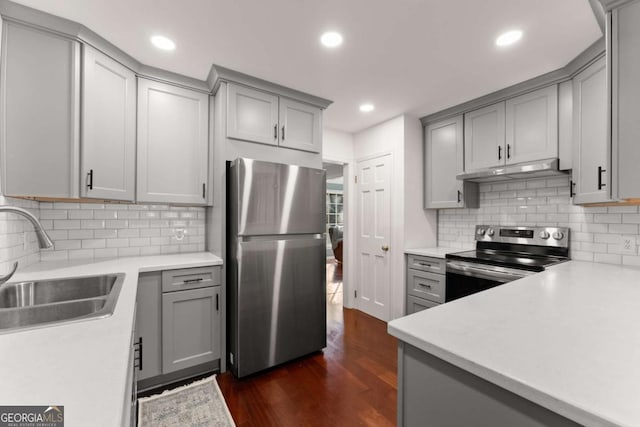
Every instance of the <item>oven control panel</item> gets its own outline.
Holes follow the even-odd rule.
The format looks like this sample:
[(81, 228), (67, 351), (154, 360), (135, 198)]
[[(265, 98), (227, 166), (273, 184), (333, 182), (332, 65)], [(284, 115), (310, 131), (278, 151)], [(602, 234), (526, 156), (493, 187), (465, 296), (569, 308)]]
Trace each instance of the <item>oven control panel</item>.
[(475, 231), (475, 240), (483, 242), (493, 242), (506, 243), (525, 244), (541, 246), (548, 246), (565, 248), (569, 246), (569, 239), (570, 229), (566, 227), (535, 227), (507, 226), (485, 225), (477, 225)]

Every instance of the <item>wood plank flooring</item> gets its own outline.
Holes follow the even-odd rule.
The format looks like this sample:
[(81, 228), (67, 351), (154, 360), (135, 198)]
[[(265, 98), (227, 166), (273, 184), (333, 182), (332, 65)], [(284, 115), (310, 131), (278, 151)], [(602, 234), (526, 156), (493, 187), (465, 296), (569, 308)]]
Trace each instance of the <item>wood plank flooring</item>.
[(394, 426), (396, 421), (397, 351), (397, 341), (386, 333), (386, 323), (355, 310), (342, 308), (342, 278), (341, 267), (330, 261), (327, 265), (327, 347), (322, 351), (238, 381), (230, 372), (218, 376), (218, 382), (234, 419), (238, 427), (257, 426)]

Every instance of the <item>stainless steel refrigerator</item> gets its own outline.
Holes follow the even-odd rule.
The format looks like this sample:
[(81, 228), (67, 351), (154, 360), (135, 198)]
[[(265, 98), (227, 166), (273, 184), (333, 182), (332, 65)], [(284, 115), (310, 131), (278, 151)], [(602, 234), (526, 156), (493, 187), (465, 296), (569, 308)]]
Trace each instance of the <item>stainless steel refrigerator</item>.
[(325, 208), (326, 178), (324, 170), (240, 158), (232, 162), (228, 172), (228, 256), (229, 278), (228, 333), (229, 365), (236, 377), (242, 377), (322, 349), (326, 346), (326, 281), (325, 262), (326, 252), (325, 229), (326, 219)]

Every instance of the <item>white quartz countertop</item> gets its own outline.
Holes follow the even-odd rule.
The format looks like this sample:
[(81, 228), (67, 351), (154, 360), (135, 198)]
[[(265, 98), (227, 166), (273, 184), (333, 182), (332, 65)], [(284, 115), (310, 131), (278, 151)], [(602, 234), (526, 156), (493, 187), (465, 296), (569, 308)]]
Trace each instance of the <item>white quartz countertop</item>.
[(425, 256), (444, 259), (447, 254), (451, 253), (460, 252), (464, 251), (468, 249), (437, 246), (436, 247), (405, 249), (406, 254), (414, 255)]
[(640, 426), (640, 270), (636, 268), (585, 262), (570, 261), (550, 268), (546, 271), (390, 322), (388, 332), (401, 340), (577, 422), (589, 426)]
[(116, 273), (123, 273), (125, 277), (113, 315), (103, 319), (92, 319), (36, 329), (0, 334), (0, 405), (64, 405), (65, 427), (103, 426), (121, 426), (125, 401), (130, 401), (125, 395), (137, 289), (138, 273), (145, 272), (216, 265), (222, 265), (221, 259), (209, 253), (183, 254), (82, 261), (41, 262), (20, 270), (10, 282)]

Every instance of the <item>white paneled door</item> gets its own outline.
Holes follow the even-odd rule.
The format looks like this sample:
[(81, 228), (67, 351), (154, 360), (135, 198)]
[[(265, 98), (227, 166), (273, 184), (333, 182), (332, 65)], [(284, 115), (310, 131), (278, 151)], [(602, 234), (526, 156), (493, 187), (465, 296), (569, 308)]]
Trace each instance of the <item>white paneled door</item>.
[(358, 174), (356, 187), (358, 192), (358, 217), (357, 265), (359, 281), (357, 285), (356, 307), (368, 314), (385, 321), (389, 320), (390, 290), (390, 269), (391, 263), (390, 250), (390, 203), (391, 155), (384, 155), (379, 157), (358, 162)]

